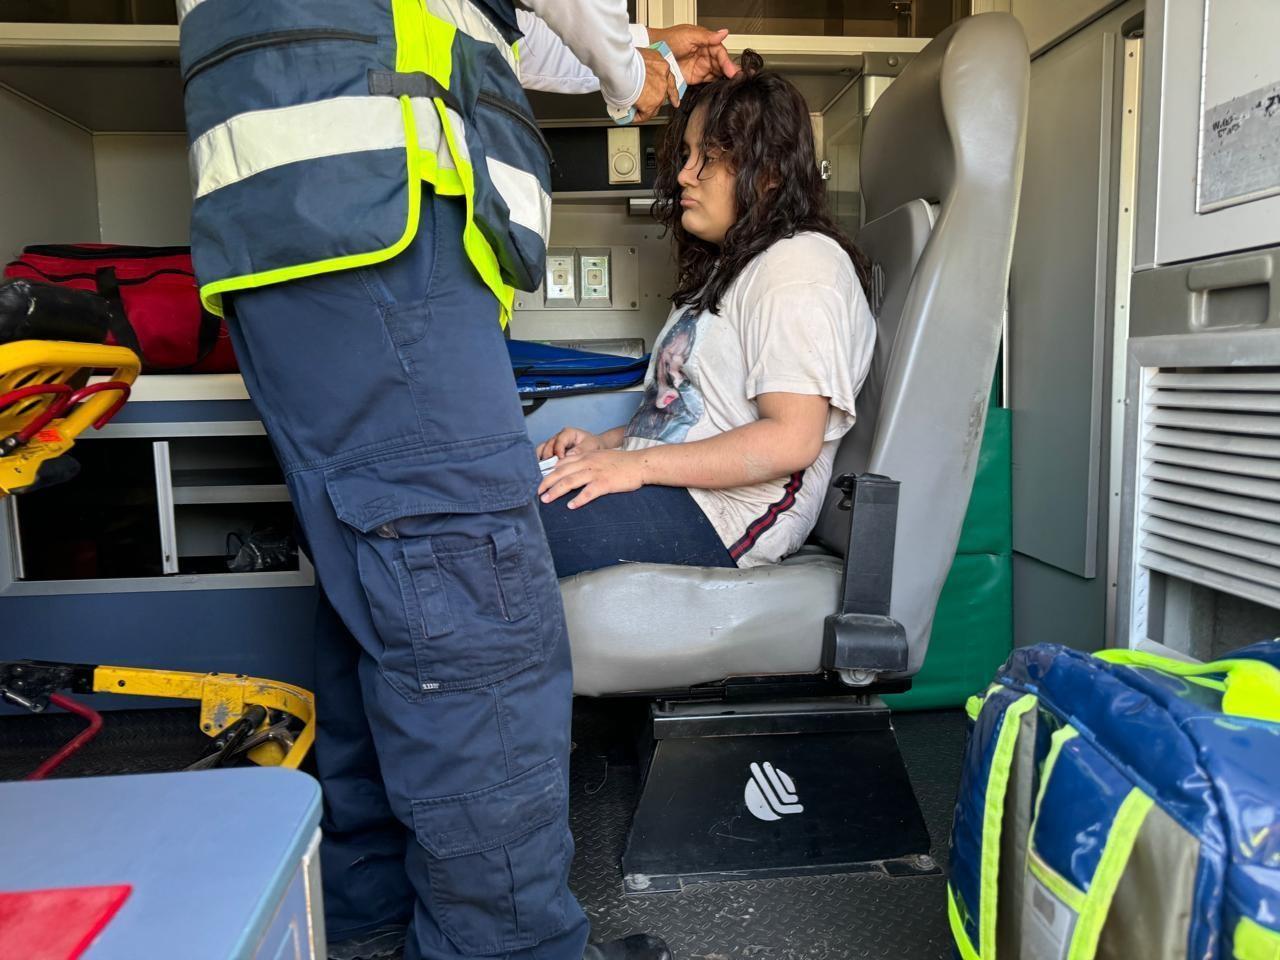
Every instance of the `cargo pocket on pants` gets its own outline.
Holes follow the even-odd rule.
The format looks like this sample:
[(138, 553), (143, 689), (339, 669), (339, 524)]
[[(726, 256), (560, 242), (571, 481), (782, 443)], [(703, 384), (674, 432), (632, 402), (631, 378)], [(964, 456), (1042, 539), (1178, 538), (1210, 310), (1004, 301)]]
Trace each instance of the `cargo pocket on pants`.
[(411, 457), (336, 470), (326, 481), (338, 517), (352, 529), (359, 575), (382, 649), (370, 651), (388, 682), (413, 703), (438, 694), (490, 685), (544, 661), (546, 654), (543, 607), (533, 593), (529, 563), (530, 536), (540, 531), (524, 457), (508, 443), (508, 449), (477, 457), (469, 474)]
[(428, 860), (431, 915), (460, 952), (470, 955), (487, 955), (528, 948), (560, 932), (565, 924), (569, 857), (571, 849), (567, 823), (567, 795), (564, 773), (554, 758), (496, 787), (448, 797), (412, 802), (414, 832)]
[(499, 525), (483, 537), (460, 534), (419, 535), (398, 532), (419, 523), (457, 519), (409, 517), (385, 526), (386, 533), (365, 535), (357, 545), (359, 572), (383, 646), (379, 664), (385, 678), (413, 703), (429, 696), (490, 685), (543, 661), (545, 649), (541, 617), (531, 597), (524, 544), (516, 525), (502, 525), (502, 513), (488, 517)]

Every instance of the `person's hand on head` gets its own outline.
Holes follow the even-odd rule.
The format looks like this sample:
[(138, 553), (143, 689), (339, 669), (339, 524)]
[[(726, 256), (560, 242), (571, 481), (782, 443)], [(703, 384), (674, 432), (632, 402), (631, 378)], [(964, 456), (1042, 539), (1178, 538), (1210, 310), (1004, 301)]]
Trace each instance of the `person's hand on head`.
[(692, 24), (682, 24), (667, 28), (649, 28), (650, 42), (666, 41), (676, 59), (686, 82), (691, 85), (712, 81), (722, 76), (734, 77), (740, 69), (733, 62), (723, 43), (729, 32), (726, 28), (716, 31)]
[(680, 100), (676, 80), (666, 59), (654, 49), (640, 48), (639, 52), (645, 65), (645, 80), (640, 96), (633, 105), (636, 123), (655, 117), (664, 104), (668, 102), (674, 107), (678, 107)]

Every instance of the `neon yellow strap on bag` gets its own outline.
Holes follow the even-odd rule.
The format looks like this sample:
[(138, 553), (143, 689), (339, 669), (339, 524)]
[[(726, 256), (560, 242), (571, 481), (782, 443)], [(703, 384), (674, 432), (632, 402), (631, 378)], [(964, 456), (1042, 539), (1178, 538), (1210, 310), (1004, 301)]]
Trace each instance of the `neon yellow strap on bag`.
[[(1071, 939), (1067, 960), (1093, 960), (1119, 882), (1129, 861), (1141, 827), (1154, 804), (1153, 799), (1134, 787), (1120, 805), (1107, 836), (1107, 840), (1087, 892), (1080, 891), (1041, 861), (1033, 849), (1028, 852), (1027, 866), (1031, 873), (1068, 907), (1077, 912), (1078, 918)], [(1076, 729), (1068, 725), (1055, 732), (1044, 764), (1030, 835), (1035, 836), (1043, 800), (1051, 781), (1054, 768), (1064, 746), (1079, 735)]]
[(964, 921), (961, 917), (959, 907), (956, 902), (954, 892), (949, 882), (947, 886), (948, 910), (948, 917), (954, 940), (962, 960), (981, 960), (969, 939), (964, 928)]
[(1221, 674), (1224, 678), (1222, 682), (1222, 709), (1225, 714), (1252, 719), (1280, 722), (1280, 670), (1262, 660), (1244, 659), (1226, 659), (1204, 664), (1185, 662), (1141, 651), (1115, 649), (1097, 652), (1095, 656), (1107, 662), (1125, 666), (1155, 669), (1170, 675), (1196, 681), (1208, 675)]
[(1235, 929), (1233, 939), (1233, 960), (1280, 960), (1280, 932), (1264, 927), (1248, 917), (1241, 917)]
[(1154, 805), (1153, 799), (1135, 787), (1129, 793), (1119, 808), (1108, 835), (1107, 841), (1087, 892), (1073, 936), (1067, 960), (1093, 960), (1097, 952), (1100, 936), (1122, 875), (1130, 859), (1137, 836), (1146, 817)]
[[(963, 960), (993, 960), (996, 951), (998, 884), (1005, 800), (1022, 717), (1037, 706), (1037, 697), (1027, 693), (1008, 706), (1003, 715), (992, 758), (985, 793), (985, 803), (983, 812), (979, 902), (979, 944), (976, 948), (969, 938), (952, 888), (948, 883), (948, 918), (954, 941)], [(975, 720), (985, 698), (1002, 687), (993, 684), (983, 695), (972, 697), (967, 708)]]
[(1022, 716), (1037, 707), (1037, 697), (1027, 693), (1010, 705), (1005, 712), (993, 755), (985, 796), (980, 883), (979, 932), (979, 951), (983, 960), (993, 960), (996, 953), (998, 885), (999, 865), (1006, 793)]

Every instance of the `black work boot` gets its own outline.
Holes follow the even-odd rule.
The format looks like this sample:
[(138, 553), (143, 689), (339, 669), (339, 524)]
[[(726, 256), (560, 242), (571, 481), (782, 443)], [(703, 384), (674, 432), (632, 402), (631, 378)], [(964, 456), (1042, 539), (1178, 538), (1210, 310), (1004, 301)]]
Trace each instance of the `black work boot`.
[(402, 957), (407, 933), (407, 926), (403, 924), (380, 927), (365, 935), (329, 944), (327, 951), (328, 960), (394, 960)]
[(594, 943), (588, 945), (584, 954), (584, 960), (674, 960), (673, 954), (662, 939), (644, 934), (638, 934), (605, 943)]

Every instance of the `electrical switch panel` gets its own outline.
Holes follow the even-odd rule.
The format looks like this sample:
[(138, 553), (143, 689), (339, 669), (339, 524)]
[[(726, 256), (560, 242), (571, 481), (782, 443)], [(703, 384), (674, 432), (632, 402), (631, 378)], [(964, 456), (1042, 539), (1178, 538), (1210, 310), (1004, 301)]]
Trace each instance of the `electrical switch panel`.
[(637, 248), (632, 246), (567, 247), (556, 246), (548, 248), (544, 275), (539, 290), (531, 293), (517, 291), (513, 306), (517, 311), (603, 310), (636, 310), (640, 308), (639, 269)]
[(576, 251), (571, 248), (548, 248), (544, 280), (545, 300), (547, 306), (571, 307), (576, 305), (577, 300), (576, 269)]
[(612, 303), (610, 278), (611, 270), (610, 248), (580, 248), (579, 252), (580, 305), (606, 309)]

